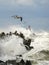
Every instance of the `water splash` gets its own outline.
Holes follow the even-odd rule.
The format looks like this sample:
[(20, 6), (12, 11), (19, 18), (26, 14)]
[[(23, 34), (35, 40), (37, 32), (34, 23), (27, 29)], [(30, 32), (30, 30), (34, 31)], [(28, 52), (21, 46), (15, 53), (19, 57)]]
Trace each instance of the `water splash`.
[[(46, 56), (44, 53), (41, 52), (42, 50), (48, 50), (49, 51), (49, 32), (46, 32), (44, 31), (44, 32), (34, 32), (32, 29), (30, 30), (30, 29), (27, 29), (20, 26), (10, 26), (10, 28), (8, 28), (8, 31), (7, 30), (3, 32), (8, 32), (11, 31), (11, 32), (14, 32), (16, 29), (18, 33), (22, 32), (27, 40), (29, 38), (33, 41), (31, 42), (31, 46), (33, 46), (35, 48), (29, 51), (26, 50), (26, 48), (23, 46), (23, 39), (21, 39), (20, 37), (14, 35), (7, 37), (5, 39), (0, 39), (0, 60), (2, 60), (5, 61), (9, 59), (16, 59), (16, 55), (19, 55), (22, 54), (23, 55), (23, 58), (24, 60), (31, 60), (31, 61), (36, 61), (38, 63), (38, 65), (41, 65), (42, 64), (42, 62), (39, 62), (40, 61), (43, 60), (43, 58)], [(44, 65), (44, 61), (43, 61), (43, 65)], [(47, 60), (45, 61), (46, 62)], [(40, 53), (41, 52), (41, 53)], [(45, 59), (44, 59), (45, 60)]]

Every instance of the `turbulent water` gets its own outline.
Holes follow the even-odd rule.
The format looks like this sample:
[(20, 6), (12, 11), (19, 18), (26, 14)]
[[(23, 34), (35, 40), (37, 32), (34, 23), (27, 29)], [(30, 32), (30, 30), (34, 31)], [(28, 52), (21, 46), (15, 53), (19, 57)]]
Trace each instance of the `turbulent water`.
[[(25, 38), (25, 39), (29, 39), (29, 37), (32, 41), (30, 46), (33, 46), (35, 48), (30, 50), (31, 51), (26, 50), (25, 46), (23, 44), (23, 39), (20, 37), (13, 35), (11, 36), (7, 36), (3, 39), (0, 38), (0, 60), (5, 61), (15, 59), (17, 59), (17, 55), (20, 55), (21, 54), (23, 59), (26, 60), (30, 60), (31, 61), (33, 65), (49, 65), (49, 32), (44, 32), (46, 31), (42, 32), (35, 32), (31, 29), (28, 29), (21, 27), (18, 26), (18, 27), (13, 26), (15, 27), (10, 27), (10, 30), (8, 31), (6, 29), (6, 33), (7, 32), (12, 31), (13, 33), (16, 29), (18, 32), (18, 33), (22, 32), (24, 34)], [(5, 32), (5, 31), (4, 30), (4, 32)]]

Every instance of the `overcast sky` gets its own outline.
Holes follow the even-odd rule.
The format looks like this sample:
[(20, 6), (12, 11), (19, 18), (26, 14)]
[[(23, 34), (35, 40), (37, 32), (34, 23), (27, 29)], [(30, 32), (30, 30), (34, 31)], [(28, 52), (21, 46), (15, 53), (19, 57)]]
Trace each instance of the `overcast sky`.
[(15, 25), (20, 24), (20, 21), (15, 19), (11, 18), (12, 15), (18, 15), (23, 17), (23, 22), (24, 20), (23, 24), (25, 22), (24, 26), (28, 27), (26, 26), (30, 25), (33, 29), (38, 30), (42, 29), (45, 30), (49, 30), (49, 0), (0, 0), (0, 28), (2, 28), (6, 27), (10, 25)]

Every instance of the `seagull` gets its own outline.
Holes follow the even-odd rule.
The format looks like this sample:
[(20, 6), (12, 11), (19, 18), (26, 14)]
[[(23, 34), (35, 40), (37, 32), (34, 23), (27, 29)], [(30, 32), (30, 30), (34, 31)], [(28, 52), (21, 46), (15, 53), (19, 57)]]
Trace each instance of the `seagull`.
[(17, 16), (15, 16), (11, 16), (14, 17), (16, 20), (16, 18), (19, 19), (20, 19), (21, 23), (23, 18), (20, 16), (15, 15)]

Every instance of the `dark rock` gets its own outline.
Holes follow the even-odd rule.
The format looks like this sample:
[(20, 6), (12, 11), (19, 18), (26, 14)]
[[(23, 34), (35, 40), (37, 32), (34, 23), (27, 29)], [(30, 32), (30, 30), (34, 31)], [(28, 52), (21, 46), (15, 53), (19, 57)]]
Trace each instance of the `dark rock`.
[(5, 62), (5, 65), (11, 65), (9, 64), (16, 65), (25, 65), (25, 63), (23, 59), (19, 62), (16, 62), (16, 60), (9, 60)]
[(6, 33), (7, 36), (10, 34)]
[(20, 36), (19, 32), (18, 34), (16, 30), (13, 34), (20, 37)]
[(9, 32), (10, 37), (12, 34), (12, 32)]
[(34, 47), (30, 47), (31, 41), (31, 39), (26, 40), (24, 39), (23, 38), (23, 43), (25, 46), (27, 50), (30, 50)]
[(27, 50), (30, 50), (34, 48), (33, 46), (25, 46)]
[(4, 38), (5, 34), (3, 31), (0, 35), (1, 38)]
[(15, 31), (14, 34), (17, 34), (17, 31)]
[(23, 43), (25, 45), (30, 46), (31, 42), (31, 39), (25, 40), (24, 38)]
[(5, 36), (5, 33), (3, 32), (2, 31), (1, 35)]
[(9, 60), (4, 63), (8, 64), (16, 64), (16, 60)]
[(5, 65), (5, 62), (4, 62), (0, 60), (0, 65)]
[(30, 49), (33, 49), (35, 47), (31, 46), (30, 45)]
[(17, 35), (17, 31), (16, 31), (12, 34)]
[(19, 62), (23, 64), (25, 63), (23, 59)]
[(0, 60), (0, 65), (11, 65), (9, 64), (14, 65), (31, 65), (31, 61), (28, 61), (28, 59), (25, 63), (24, 61), (23, 58), (20, 62), (16, 62), (16, 60), (8, 60), (5, 62), (4, 62)]
[(23, 56), (21, 55), (15, 55), (21, 57)]
[(20, 32), (20, 35), (19, 36), (24, 39), (24, 35)]
[(4, 62), (0, 60), (0, 63)]
[(21, 65), (32, 65), (30, 60), (29, 62), (28, 59), (25, 63), (23, 59), (18, 63), (16, 64)]
[(33, 65), (30, 63), (32, 62), (27, 60), (25, 65)]
[(19, 65), (25, 65), (25, 63), (23, 59), (19, 62)]

